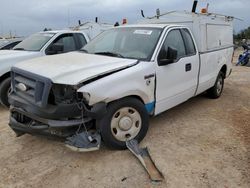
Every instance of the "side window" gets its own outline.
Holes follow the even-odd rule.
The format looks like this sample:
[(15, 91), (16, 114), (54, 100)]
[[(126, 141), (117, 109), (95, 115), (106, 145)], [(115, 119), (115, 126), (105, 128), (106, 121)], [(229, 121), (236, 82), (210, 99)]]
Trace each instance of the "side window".
[(187, 29), (182, 29), (181, 31), (182, 33), (186, 48), (186, 55), (188, 55), (188, 56), (196, 54), (196, 51), (194, 43), (190, 33)]
[(76, 33), (77, 38), (79, 41), (80, 46), (79, 47), (81, 48), (87, 44), (87, 42), (84, 36), (82, 35), (84, 34)]
[(170, 47), (171, 48), (175, 50), (177, 50), (177, 59), (178, 59), (186, 55), (186, 53), (183, 39), (179, 29), (175, 29), (177, 30), (173, 30), (169, 32), (162, 47), (163, 48), (165, 49), (166, 53), (166, 55)]
[(47, 55), (51, 55), (55, 54), (64, 53), (77, 50), (76, 49), (76, 44), (74, 39), (73, 34), (63, 34), (53, 41), (51, 45), (46, 49), (46, 53)]

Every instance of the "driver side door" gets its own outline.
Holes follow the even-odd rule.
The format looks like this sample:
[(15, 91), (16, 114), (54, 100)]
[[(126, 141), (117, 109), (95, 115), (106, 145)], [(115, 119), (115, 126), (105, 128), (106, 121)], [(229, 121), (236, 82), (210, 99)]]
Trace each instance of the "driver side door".
[[(155, 115), (156, 115), (177, 105), (185, 101), (194, 96), (196, 90), (198, 78), (199, 64), (199, 59), (198, 54), (191, 35), (188, 29), (180, 29), (172, 29), (167, 33), (157, 59), (156, 78), (156, 94)], [(159, 65), (160, 58), (168, 59), (167, 54), (169, 49), (174, 49), (177, 53), (177, 57), (170, 64), (164, 65)], [(166, 54), (166, 57), (163, 55)]]

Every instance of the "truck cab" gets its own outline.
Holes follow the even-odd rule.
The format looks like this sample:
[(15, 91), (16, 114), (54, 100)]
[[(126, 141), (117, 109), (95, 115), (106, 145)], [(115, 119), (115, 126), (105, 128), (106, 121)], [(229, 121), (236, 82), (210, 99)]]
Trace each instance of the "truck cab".
[(5, 106), (9, 106), (8, 99), (8, 94), (10, 90), (10, 71), (12, 66), (22, 61), (48, 55), (53, 55), (72, 51), (81, 49), (89, 41), (89, 37), (85, 33), (76, 31), (63, 30), (53, 31), (40, 32), (32, 35), (25, 39), (14, 47), (13, 50), (0, 50), (0, 61), (1, 65), (0, 70), (0, 102)]
[[(19, 136), (25, 133), (36, 134), (47, 134), (66, 138), (81, 132), (88, 132), (90, 129), (101, 135), (102, 139), (107, 146), (118, 149), (126, 149), (126, 141), (133, 139), (140, 141), (145, 137), (148, 129), (150, 116), (155, 116), (201, 93), (206, 91), (211, 98), (217, 98), (221, 96), (225, 79), (229, 73), (233, 47), (229, 45), (215, 51), (205, 53), (208, 59), (212, 59), (213, 53), (220, 52), (224, 60), (207, 65), (209, 71), (205, 72), (202, 68), (206, 63), (203, 59), (200, 49), (190, 28), (184, 25), (152, 23), (148, 24), (127, 25), (108, 30), (99, 35), (79, 51), (53, 56), (34, 59), (12, 67), (12, 91), (10, 95), (11, 112), (9, 125)], [(45, 71), (43, 66), (48, 67)]]

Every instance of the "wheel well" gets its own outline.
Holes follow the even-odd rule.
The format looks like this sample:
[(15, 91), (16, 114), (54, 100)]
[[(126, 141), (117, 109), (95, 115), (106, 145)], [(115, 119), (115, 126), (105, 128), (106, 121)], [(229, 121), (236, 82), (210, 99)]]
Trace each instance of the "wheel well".
[(10, 77), (11, 76), (10, 72), (8, 72), (6, 73), (0, 77), (0, 83), (5, 80), (5, 79)]
[(142, 102), (144, 104), (145, 104), (141, 97), (140, 97), (136, 95), (133, 95), (129, 96), (125, 97), (125, 98), (129, 97), (127, 98), (135, 98)]
[(144, 104), (145, 104), (145, 103), (140, 96), (134, 95), (130, 95), (128, 96), (127, 96), (117, 99), (114, 101), (108, 102), (110, 103), (120, 100), (128, 98), (133, 98), (137, 99)]
[(220, 71), (221, 72), (224, 74), (224, 79), (226, 76), (227, 70), (227, 66), (225, 65), (224, 64)]

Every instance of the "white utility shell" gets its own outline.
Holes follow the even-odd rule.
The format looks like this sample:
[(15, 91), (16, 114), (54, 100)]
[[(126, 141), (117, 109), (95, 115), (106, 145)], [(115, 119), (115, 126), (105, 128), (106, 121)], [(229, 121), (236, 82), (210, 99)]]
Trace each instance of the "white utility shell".
[(215, 14), (203, 14), (193, 13), (182, 11), (181, 12), (177, 11), (173, 11), (165, 14), (158, 19), (156, 18), (139, 20), (138, 24), (157, 24), (178, 25), (182, 25), (188, 27), (192, 32), (199, 50), (199, 52), (205, 52), (209, 50), (220, 49), (224, 47), (229, 47), (233, 45), (233, 17), (226, 16)]
[(90, 39), (92, 39), (104, 31), (105, 31), (114, 27), (112, 24), (104, 23), (89, 22), (85, 22), (87, 23), (84, 23), (74, 28), (75, 30), (82, 31), (87, 34)]

